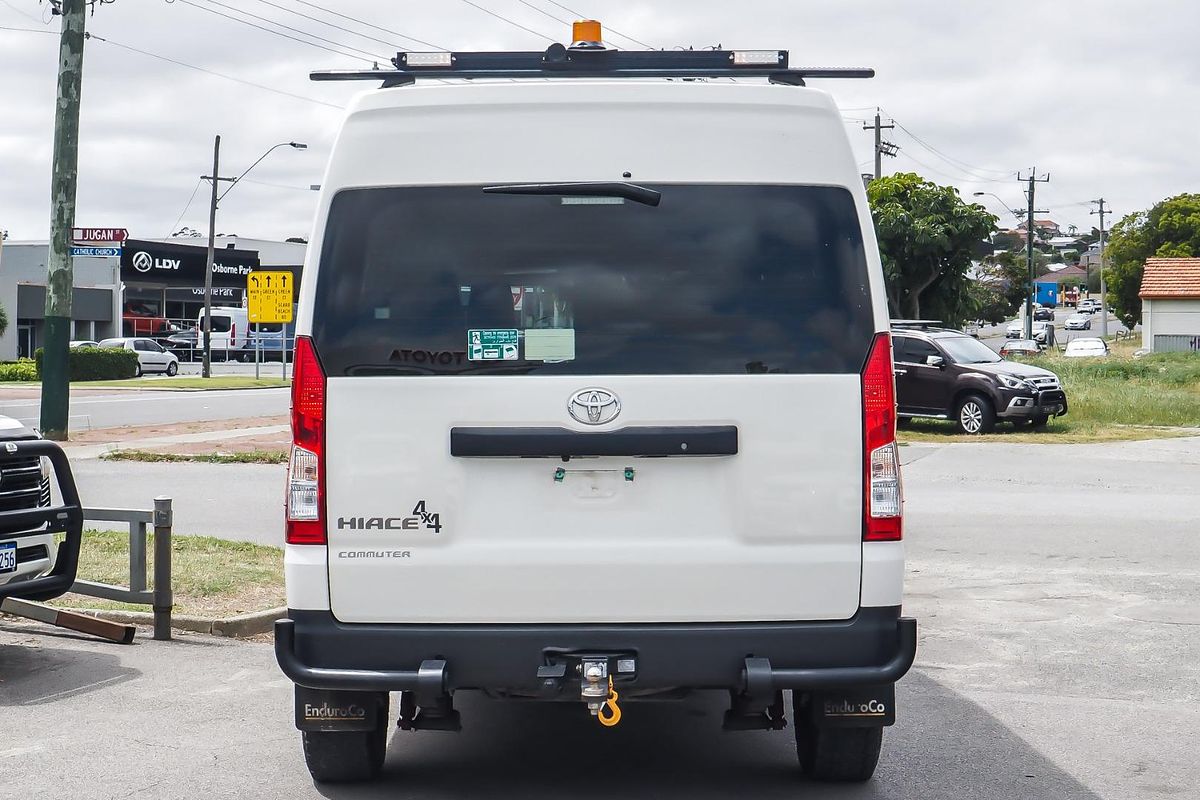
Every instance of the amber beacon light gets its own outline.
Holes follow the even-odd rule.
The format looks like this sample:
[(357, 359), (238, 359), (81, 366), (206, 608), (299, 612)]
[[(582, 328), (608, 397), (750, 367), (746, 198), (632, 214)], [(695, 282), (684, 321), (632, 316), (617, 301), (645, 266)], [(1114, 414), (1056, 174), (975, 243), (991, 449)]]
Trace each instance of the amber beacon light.
[(572, 30), (572, 40), (571, 49), (584, 49), (603, 48), (602, 24), (596, 20), (578, 20), (573, 23)]

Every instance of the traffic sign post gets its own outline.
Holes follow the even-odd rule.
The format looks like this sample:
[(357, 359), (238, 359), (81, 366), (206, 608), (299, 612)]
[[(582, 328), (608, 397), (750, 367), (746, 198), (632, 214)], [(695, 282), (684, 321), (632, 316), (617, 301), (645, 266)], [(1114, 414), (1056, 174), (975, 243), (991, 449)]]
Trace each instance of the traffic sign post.
[(256, 271), (247, 276), (247, 302), (248, 318), (251, 323), (291, 323), (293, 318), (293, 275), (288, 271)]
[(77, 244), (103, 244), (124, 242), (128, 237), (128, 229), (120, 228), (72, 228), (72, 241)]
[(73, 245), (70, 249), (70, 256), (75, 257), (120, 257), (122, 253), (122, 247), (81, 246)]

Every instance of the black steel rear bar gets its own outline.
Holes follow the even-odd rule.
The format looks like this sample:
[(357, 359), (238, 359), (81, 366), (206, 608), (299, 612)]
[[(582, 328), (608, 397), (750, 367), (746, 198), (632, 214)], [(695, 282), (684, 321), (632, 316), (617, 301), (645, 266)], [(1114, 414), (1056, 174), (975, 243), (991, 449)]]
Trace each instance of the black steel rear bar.
[(732, 425), (709, 426), (629, 427), (608, 432), (584, 433), (557, 427), (453, 427), (450, 432), (450, 455), (457, 457), (554, 457), (593, 456), (666, 457), (695, 456), (729, 456), (738, 454), (738, 428)]
[(81, 503), (67, 456), (57, 444), (48, 440), (32, 439), (0, 443), (0, 471), (6, 461), (36, 457), (45, 457), (50, 461), (62, 501), (62, 505), (28, 509), (0, 511), (0, 538), (9, 539), (52, 533), (65, 533), (65, 539), (58, 547), (55, 563), (50, 573), (40, 578), (0, 585), (0, 600), (10, 596), (35, 601), (52, 599), (67, 592), (76, 579), (83, 527), (83, 515)]

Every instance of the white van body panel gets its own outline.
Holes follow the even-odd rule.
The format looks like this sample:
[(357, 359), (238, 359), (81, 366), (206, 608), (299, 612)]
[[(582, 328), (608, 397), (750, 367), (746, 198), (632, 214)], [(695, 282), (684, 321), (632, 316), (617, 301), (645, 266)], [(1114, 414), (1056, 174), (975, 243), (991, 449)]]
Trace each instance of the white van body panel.
[[(903, 548), (862, 543), (863, 473), (861, 384), (857, 374), (762, 375), (330, 377), (327, 384), (326, 475), (329, 607), (341, 622), (440, 623), (545, 623), (842, 620), (853, 616), (861, 604), (898, 598)], [(335, 193), (347, 188), (614, 180), (627, 171), (633, 183), (788, 184), (845, 187), (852, 195), (862, 231), (876, 331), (888, 331), (887, 306), (869, 208), (840, 113), (823, 92), (788, 86), (652, 81), (532, 83), (413, 86), (368, 92), (353, 102), (325, 175), (301, 287), (296, 333), (310, 335), (326, 219)], [(449, 430), (455, 426), (551, 426), (590, 431), (566, 413), (570, 395), (591, 385), (619, 394), (624, 409), (617, 425), (737, 425), (741, 447), (737, 456), (690, 458), (455, 458), (449, 454)], [(420, 501), (441, 519), (442, 530), (364, 530), (338, 526), (339, 518), (407, 518)], [(561, 483), (552, 478), (559, 466), (568, 471)], [(633, 482), (621, 476), (625, 467), (635, 468)]]
[[(211, 310), (214, 322), (214, 328), (210, 333), (210, 345), (212, 350), (239, 350), (247, 347), (250, 330), (247, 310), (239, 307), (214, 306)], [(197, 317), (197, 325), (201, 337), (198, 341), (198, 348), (202, 348), (202, 341), (205, 314), (202, 308)], [(217, 320), (222, 317), (227, 318), (231, 321), (232, 325), (229, 331), (216, 331)]]

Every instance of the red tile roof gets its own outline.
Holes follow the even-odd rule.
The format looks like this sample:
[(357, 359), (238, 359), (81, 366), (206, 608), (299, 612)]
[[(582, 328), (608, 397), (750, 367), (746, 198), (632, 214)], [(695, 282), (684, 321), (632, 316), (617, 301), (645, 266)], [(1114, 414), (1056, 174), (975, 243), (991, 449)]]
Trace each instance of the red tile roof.
[(1200, 298), (1200, 258), (1151, 258), (1146, 261), (1139, 297), (1147, 299), (1173, 299)]

